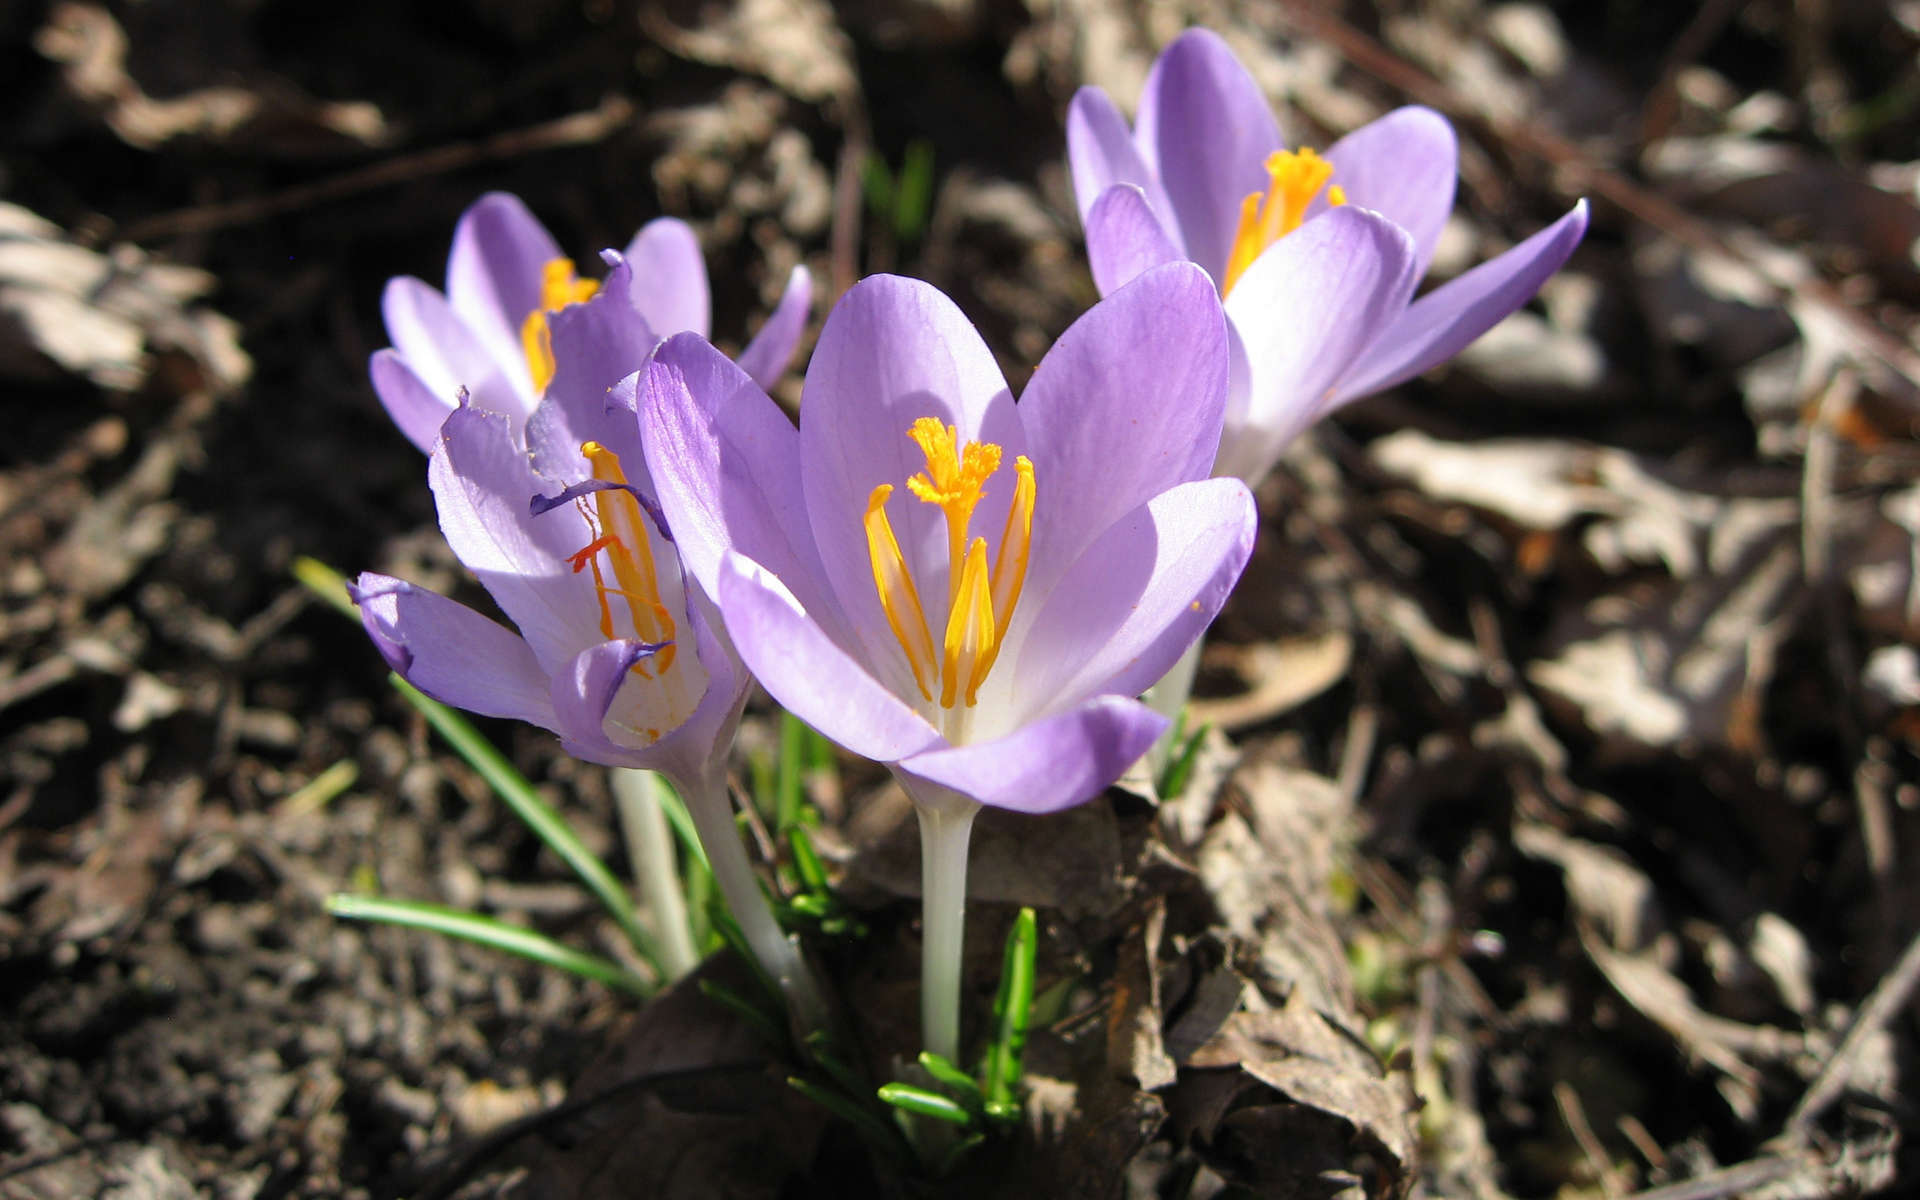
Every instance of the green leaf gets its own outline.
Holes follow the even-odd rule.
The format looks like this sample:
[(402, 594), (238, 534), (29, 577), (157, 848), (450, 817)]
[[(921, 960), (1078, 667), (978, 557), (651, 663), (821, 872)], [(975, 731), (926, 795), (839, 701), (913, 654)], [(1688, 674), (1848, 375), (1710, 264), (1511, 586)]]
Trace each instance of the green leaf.
[(780, 722), (774, 793), (775, 830), (784, 832), (798, 824), (803, 804), (802, 770), (805, 745), (805, 725), (791, 713), (782, 711)]
[(795, 824), (787, 828), (790, 852), (793, 858), (795, 869), (808, 892), (824, 898), (830, 890), (824, 865), (811, 845), (811, 841), (803, 825)]
[(778, 1020), (769, 1014), (759, 1005), (729, 988), (710, 979), (698, 979), (697, 985), (702, 995), (732, 1012), (757, 1033), (769, 1046), (783, 1051), (788, 1046), (788, 1039)]
[(508, 760), (457, 711), (429, 697), (396, 674), (389, 677), (398, 691), (487, 783), (516, 816), (576, 874), (623, 931), (638, 954), (659, 970), (659, 958), (651, 935), (643, 926), (632, 898), (601, 860), (595, 857), (556, 810), (544, 800)]
[(935, 1081), (953, 1090), (956, 1099), (967, 1109), (977, 1115), (983, 1111), (983, 1098), (978, 1082), (944, 1057), (929, 1051), (922, 1051), (918, 1057), (918, 1063)]
[(961, 1126), (972, 1125), (973, 1117), (959, 1103), (941, 1094), (900, 1082), (891, 1082), (880, 1087), (876, 1093), (882, 1101), (903, 1111)]
[(903, 243), (918, 240), (927, 230), (933, 192), (934, 152), (932, 143), (924, 138), (914, 138), (906, 147), (893, 194), (893, 228), (897, 239)]
[(469, 911), (424, 902), (338, 892), (327, 899), (327, 911), (342, 918), (366, 920), (432, 931), (511, 953), (546, 966), (555, 967), (644, 998), (652, 995), (652, 986), (633, 972), (611, 960), (573, 949), (542, 934)]
[(295, 579), (316, 596), (351, 619), (359, 621), (359, 611), (347, 591), (345, 577), (332, 567), (308, 556), (299, 556), (293, 562), (291, 572)]
[(897, 1163), (904, 1164), (911, 1160), (911, 1151), (900, 1132), (859, 1101), (812, 1080), (797, 1076), (789, 1076), (787, 1082), (789, 1086), (854, 1126), (870, 1144), (885, 1153)]
[(1033, 1003), (1037, 944), (1037, 924), (1033, 908), (1022, 908), (1009, 932), (1003, 957), (1003, 970), (994, 1008), (995, 1035), (982, 1070), (982, 1083), (990, 1111), (1014, 1105), (1015, 1093), (1023, 1074), (1023, 1058)]
[[(1204, 724), (1182, 742), (1180, 751), (1167, 766), (1156, 785), (1159, 794), (1164, 800), (1178, 797), (1189, 781), (1204, 738), (1211, 728), (1211, 724)], [(1187, 717), (1183, 710), (1175, 736), (1176, 742), (1183, 736)]]

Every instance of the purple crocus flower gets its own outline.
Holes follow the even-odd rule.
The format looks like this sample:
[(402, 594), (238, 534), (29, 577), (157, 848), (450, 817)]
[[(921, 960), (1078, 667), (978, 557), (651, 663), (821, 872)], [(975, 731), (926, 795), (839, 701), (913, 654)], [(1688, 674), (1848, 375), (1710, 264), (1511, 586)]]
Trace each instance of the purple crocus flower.
[[(388, 282), (381, 304), (392, 345), (373, 354), (369, 369), (377, 393), (401, 432), (429, 454), (463, 386), (475, 407), (504, 416), (518, 437), (556, 372), (552, 315), (599, 292), (599, 282), (581, 278), (544, 227), (515, 195), (496, 192), (484, 196), (467, 209), (456, 226), (444, 294), (416, 277), (396, 277)], [(621, 256), (633, 267), (625, 294), (652, 337), (621, 374), (635, 370), (655, 340), (683, 330), (707, 336), (710, 320), (709, 282), (696, 236), (683, 221), (663, 217), (643, 225)], [(741, 367), (768, 387), (785, 368), (807, 319), (812, 284), (805, 267), (795, 267), (774, 313), (740, 356)]]
[(1067, 129), (1070, 167), (1096, 285), (1107, 295), (1153, 265), (1186, 258), (1205, 268), (1219, 286), (1232, 331), (1234, 375), (1217, 472), (1258, 483), (1297, 433), (1336, 407), (1413, 377), (1450, 358), (1528, 300), (1571, 253), (1587, 228), (1586, 202), (1511, 250), (1414, 300), (1453, 202), (1458, 150), (1450, 123), (1429, 108), (1402, 107), (1337, 141), (1322, 158), (1310, 150), (1286, 151), (1272, 111), (1258, 87), (1217, 34), (1192, 28), (1168, 45), (1150, 71), (1132, 130), (1102, 90), (1082, 87), (1070, 106)]
[(676, 781), (700, 778), (726, 749), (747, 681), (709, 609), (685, 585), (673, 544), (656, 512), (634, 413), (610, 398), (607, 389), (643, 361), (653, 345), (649, 324), (619, 298), (631, 280), (633, 265), (612, 254), (607, 293), (553, 315), (551, 341), (558, 367), (522, 431), (473, 392), (444, 419), (432, 449), (429, 477), (446, 540), (518, 628), (518, 634), (460, 604), (389, 576), (363, 574), (354, 589), (367, 630), (393, 669), (429, 695), (459, 708), (532, 722), (558, 734), (571, 755), (607, 765), (661, 769)]
[(919, 808), (927, 882), (924, 1005), (928, 1049), (956, 1054), (959, 943), (968, 826), (981, 803), (1037, 814), (1084, 802), (1119, 776), (1163, 730), (1166, 720), (1133, 699), (1176, 660), (1216, 614), (1250, 554), (1256, 518), (1248, 490), (1237, 480), (1209, 479), (1229, 373), (1224, 319), (1208, 279), (1190, 264), (1150, 270), (1082, 316), (1042, 361), (1017, 406), (980, 336), (943, 294), (924, 282), (878, 275), (851, 289), (827, 319), (807, 375), (798, 430), (747, 375), (696, 337), (666, 340), (643, 373), (639, 409), (650, 469), (689, 572), (718, 601), (741, 656), (776, 700), (849, 750), (889, 764)]

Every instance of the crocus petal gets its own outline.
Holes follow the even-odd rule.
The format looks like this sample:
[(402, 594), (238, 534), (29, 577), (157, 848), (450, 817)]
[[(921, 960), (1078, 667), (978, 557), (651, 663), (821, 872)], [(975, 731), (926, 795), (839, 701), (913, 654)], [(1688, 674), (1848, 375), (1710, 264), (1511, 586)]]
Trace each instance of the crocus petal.
[(770, 391), (788, 367), (795, 347), (810, 315), (812, 296), (811, 275), (804, 266), (794, 266), (780, 300), (766, 322), (737, 359), (740, 366), (762, 389)]
[(1268, 248), (1241, 277), (1226, 301), (1226, 311), (1243, 341), (1250, 369), (1248, 426), (1226, 430), (1227, 458), (1250, 464), (1243, 477), (1256, 483), (1287, 443), (1333, 403), (1333, 390), (1359, 355), (1403, 311), (1415, 285), (1412, 241), (1404, 230), (1376, 214), (1348, 205), (1307, 223)]
[(393, 348), (383, 348), (370, 357), (369, 372), (373, 386), (390, 417), (405, 436), (424, 452), (430, 453), (441, 425), (457, 404), (457, 393), (449, 392), (444, 396), (434, 393), (401, 356)]
[(1218, 448), (1228, 373), (1225, 321), (1210, 278), (1189, 262), (1155, 268), (1093, 307), (1066, 330), (1041, 361), (1018, 406), (1032, 447), (1038, 500), (1026, 587), (1039, 597), (1103, 530), (1152, 497), (1183, 482), (1207, 477)]
[(659, 337), (626, 298), (632, 268), (629, 263), (609, 251), (610, 270), (605, 288), (585, 303), (570, 305), (549, 318), (556, 370), (543, 398), (527, 425), (527, 441), (535, 469), (549, 480), (570, 481), (580, 479), (587, 468), (579, 453), (582, 442), (599, 441), (620, 455), (630, 480), (645, 489), (646, 481), (633, 476), (643, 468), (637, 431), (629, 411), (625, 420), (609, 410), (609, 389), (643, 366)]
[(639, 230), (623, 254), (633, 269), (630, 300), (649, 325), (661, 337), (688, 330), (705, 337), (710, 333), (710, 290), (702, 251), (696, 234), (684, 221), (663, 217), (649, 222)]
[[(1410, 105), (1391, 112), (1338, 140), (1325, 155), (1335, 168), (1331, 183), (1343, 188), (1347, 202), (1379, 213), (1406, 230), (1413, 238), (1417, 274), (1424, 275), (1453, 205), (1458, 169), (1457, 139), (1451, 124), (1436, 111)], [(1324, 194), (1316, 203), (1316, 212), (1326, 207)]]
[[(877, 594), (863, 518), (873, 489), (884, 483), (896, 488), (887, 510), (905, 562), (916, 581), (932, 628), (944, 627), (948, 574), (947, 532), (940, 507), (915, 500), (904, 486), (908, 478), (926, 470), (926, 460), (907, 433), (917, 418), (931, 417), (956, 427), (961, 441), (991, 442), (1003, 447), (1003, 471), (1028, 450), (1021, 421), (992, 353), (954, 303), (930, 283), (883, 274), (866, 279), (849, 290), (826, 320), (807, 373), (801, 406), (808, 415), (800, 430), (802, 481), (813, 539), (838, 607), (866, 646), (865, 662), (887, 663), (902, 658)], [(999, 531), (1014, 491), (1010, 482), (988, 490), (973, 519), (979, 529)]]
[(1245, 196), (1266, 191), (1269, 181), (1264, 165), (1268, 155), (1282, 147), (1281, 133), (1265, 96), (1219, 35), (1197, 27), (1182, 34), (1163, 51), (1150, 70), (1142, 95), (1135, 135), (1143, 154), (1165, 187), (1188, 255), (1221, 281)]
[(557, 671), (585, 646), (605, 640), (598, 630), (599, 615), (593, 589), (573, 578), (567, 559), (590, 539), (589, 531), (560, 511), (532, 517), (528, 501), (543, 486), (502, 418), (464, 405), (447, 418), (429, 465), (429, 482), (435, 497), (442, 531), (454, 552), (477, 577), (525, 637), (546, 671)]
[(1589, 217), (1584, 199), (1561, 219), (1494, 259), (1476, 267), (1416, 301), (1382, 335), (1340, 388), (1339, 402), (1370, 394), (1416, 376), (1453, 356), (1522, 305), (1563, 265), (1584, 235)]
[(731, 553), (723, 560), (718, 600), (741, 658), (759, 681), (785, 708), (855, 754), (885, 762), (895, 761), (941, 742), (932, 726), (877, 681), (820, 629), (780, 580), (739, 554)]
[(695, 590), (689, 596), (686, 624), (681, 627), (680, 646), (691, 645), (708, 677), (707, 690), (693, 714), (680, 727), (668, 731), (650, 750), (652, 758), (677, 779), (694, 778), (716, 755), (723, 758), (732, 747), (735, 730), (752, 680), (724, 635), (717, 610)]
[(360, 609), (363, 625), (393, 670), (428, 695), (444, 703), (484, 715), (517, 719), (552, 729), (557, 723), (545, 676), (527, 643), (519, 636), (461, 604), (392, 577), (365, 572), (348, 588)]
[(1069, 167), (1083, 227), (1089, 219), (1094, 205), (1109, 187), (1128, 183), (1142, 189), (1150, 209), (1161, 216), (1176, 244), (1180, 242), (1172, 205), (1158, 178), (1141, 153), (1126, 122), (1103, 90), (1092, 86), (1079, 88), (1069, 107), (1066, 126)]
[(508, 416), (518, 428), (531, 406), (530, 386), (516, 386), (497, 358), (474, 334), (439, 291), (411, 276), (390, 279), (382, 295), (382, 316), (394, 348), (432, 394), (452, 398), (463, 386), (485, 406)]
[(908, 757), (896, 765), (899, 769), (995, 807), (1036, 814), (1052, 812), (1077, 805), (1099, 794), (1147, 750), (1168, 724), (1166, 719), (1132, 699), (1112, 695), (1098, 697), (1070, 711), (1026, 725), (1002, 739), (956, 747), (945, 746)]
[(587, 647), (554, 675), (551, 681), (552, 702), (557, 718), (556, 728), (569, 755), (612, 766), (644, 767), (651, 765), (650, 747), (621, 746), (606, 735), (605, 728), (607, 713), (623, 687), (645, 687), (647, 682), (631, 673), (632, 666), (655, 652), (652, 648), (634, 640), (618, 639)]
[(709, 596), (718, 596), (722, 559), (734, 549), (779, 577), (808, 611), (825, 620), (835, 639), (851, 646), (845, 630), (831, 617), (830, 590), (813, 547), (798, 472), (799, 434), (787, 417), (737, 365), (695, 334), (680, 334), (662, 343), (644, 371), (615, 388), (615, 400), (637, 388), (636, 404), (648, 468), (670, 523), (683, 566)]
[(1110, 295), (1145, 271), (1166, 263), (1182, 260), (1185, 256), (1151, 209), (1145, 193), (1138, 185), (1119, 184), (1105, 190), (1085, 217), (1086, 243), (1094, 282), (1102, 296)]
[(528, 315), (541, 305), (544, 265), (563, 257), (560, 247), (523, 202), (509, 193), (496, 192), (485, 195), (468, 208), (457, 224), (448, 263), (447, 294), (451, 305), (503, 365), (518, 365), (514, 380), (532, 396), (531, 377), (526, 368), (520, 330)]
[(1030, 714), (1048, 713), (1097, 693), (1136, 695), (1158, 680), (1202, 633), (1220, 609), (1251, 553), (1257, 518), (1250, 492), (1238, 479), (1218, 478), (1183, 484), (1148, 501), (1106, 530), (1062, 576), (1018, 648), (1015, 703)]

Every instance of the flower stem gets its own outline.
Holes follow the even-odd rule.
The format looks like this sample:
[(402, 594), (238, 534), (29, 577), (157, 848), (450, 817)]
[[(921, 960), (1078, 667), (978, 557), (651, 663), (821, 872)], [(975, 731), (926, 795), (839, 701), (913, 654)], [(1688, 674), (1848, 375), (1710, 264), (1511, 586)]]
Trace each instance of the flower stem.
[(661, 782), (655, 772), (615, 767), (610, 774), (619, 819), (635, 878), (658, 935), (661, 964), (671, 980), (685, 975), (698, 964), (699, 956), (693, 937), (676, 857), (676, 848), (659, 793)]
[(980, 806), (976, 801), (948, 793), (944, 803), (916, 803), (922, 846), (923, 892), (923, 941), (922, 996), (923, 1048), (954, 1062), (959, 1062), (960, 990), (964, 933), (967, 869), (972, 824)]
[(1167, 729), (1148, 751), (1148, 763), (1156, 780), (1165, 770), (1173, 752), (1180, 714), (1190, 698), (1197, 674), (1203, 643), (1203, 639), (1196, 641), (1163, 677), (1149, 688), (1143, 698), (1149, 708), (1167, 718), (1170, 723)]
[(801, 1034), (826, 1027), (826, 1009), (807, 966), (794, 943), (781, 931), (750, 863), (734, 822), (723, 769), (715, 768), (698, 780), (675, 781), (687, 805), (716, 881), (738, 926), (764, 971), (779, 985)]

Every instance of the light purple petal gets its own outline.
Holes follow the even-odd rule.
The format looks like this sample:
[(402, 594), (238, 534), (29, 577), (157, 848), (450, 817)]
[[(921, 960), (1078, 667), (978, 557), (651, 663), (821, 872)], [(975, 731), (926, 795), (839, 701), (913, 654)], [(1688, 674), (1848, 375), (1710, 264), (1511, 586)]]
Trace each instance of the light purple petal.
[(1420, 298), (1383, 333), (1339, 389), (1339, 403), (1376, 392), (1429, 370), (1453, 356), (1530, 299), (1548, 278), (1564, 264), (1585, 233), (1589, 216), (1585, 199), (1559, 220), (1511, 249)]
[(622, 687), (645, 687), (648, 682), (632, 674), (630, 667), (653, 652), (642, 643), (629, 640), (609, 640), (584, 649), (552, 677), (551, 689), (552, 701), (557, 717), (556, 729), (567, 752), (575, 757), (609, 766), (648, 767), (654, 764), (653, 746), (637, 747), (616, 743), (604, 732), (607, 714)]
[(1068, 328), (1041, 361), (1019, 404), (1035, 465), (1036, 507), (1025, 603), (1041, 601), (1057, 578), (1101, 532), (1143, 503), (1174, 485), (1208, 477), (1218, 450), (1228, 373), (1225, 321), (1210, 278), (1190, 262), (1157, 267), (1093, 307)]
[(649, 469), (685, 568), (711, 597), (718, 595), (722, 559), (733, 549), (773, 572), (838, 641), (848, 637), (834, 610), (806, 518), (799, 473), (799, 435), (787, 417), (741, 369), (696, 334), (680, 334), (662, 343), (642, 374), (619, 385), (616, 396), (636, 387), (640, 426)]
[(517, 430), (527, 416), (532, 404), (530, 383), (517, 383), (498, 357), (479, 339), (441, 293), (424, 282), (410, 277), (396, 277), (388, 281), (382, 297), (383, 318), (395, 350), (433, 395), (453, 397), (463, 386), (485, 406), (511, 418)]
[(532, 388), (522, 349), (521, 328), (527, 316), (541, 305), (543, 269), (547, 263), (563, 257), (559, 246), (518, 197), (497, 191), (484, 196), (468, 208), (457, 225), (448, 264), (447, 295), (451, 305), (503, 365), (519, 364), (513, 380), (531, 396)]
[(1031, 716), (1054, 712), (1097, 694), (1137, 695), (1160, 678), (1202, 633), (1221, 607), (1251, 553), (1257, 518), (1250, 492), (1240, 480), (1219, 478), (1180, 485), (1136, 509), (1104, 532), (1064, 574), (1017, 648), (1015, 701)]
[(930, 724), (878, 682), (819, 628), (779, 580), (739, 554), (729, 554), (723, 563), (718, 600), (741, 658), (764, 687), (788, 710), (852, 752), (882, 762), (892, 762), (935, 745), (941, 740)]
[(770, 391), (789, 365), (795, 347), (810, 315), (812, 296), (811, 275), (804, 266), (794, 266), (780, 300), (766, 322), (737, 359), (740, 366), (762, 389)]
[(1125, 121), (1105, 92), (1096, 87), (1081, 87), (1070, 104), (1066, 126), (1069, 167), (1083, 227), (1089, 219), (1094, 205), (1107, 189), (1118, 184), (1131, 184), (1142, 189), (1150, 209), (1161, 217), (1176, 245), (1181, 245), (1172, 204), (1154, 171), (1142, 156)]
[(400, 431), (422, 451), (430, 454), (441, 425), (457, 404), (457, 392), (442, 396), (433, 393), (394, 348), (385, 348), (374, 353), (369, 363), (369, 372), (373, 386), (388, 414)]
[(1101, 195), (1085, 218), (1086, 242), (1093, 277), (1100, 294), (1107, 297), (1149, 269), (1186, 258), (1150, 207), (1144, 191), (1136, 185), (1122, 184), (1108, 189)]
[(1241, 277), (1226, 301), (1226, 312), (1244, 343), (1251, 377), (1247, 426), (1226, 430), (1220, 471), (1258, 482), (1286, 444), (1333, 403), (1334, 390), (1363, 350), (1403, 311), (1415, 285), (1412, 241), (1404, 230), (1376, 214), (1349, 205), (1308, 223), (1270, 246)]
[(708, 688), (695, 712), (679, 728), (667, 731), (651, 750), (651, 757), (677, 780), (697, 778), (716, 757), (723, 758), (730, 748), (752, 679), (719, 626), (719, 609), (695, 594), (687, 606), (687, 618), (680, 635), (681, 653), (692, 647), (708, 677)]
[(1143, 754), (1166, 727), (1167, 720), (1131, 698), (1100, 696), (1072, 710), (1024, 726), (1005, 737), (982, 743), (923, 751), (899, 762), (899, 769), (995, 807), (1036, 814), (1054, 812), (1093, 799)]
[(710, 333), (710, 290), (701, 247), (693, 230), (683, 221), (662, 216), (642, 226), (623, 254), (632, 267), (631, 302), (661, 338), (687, 330), (705, 337)]
[(916, 419), (930, 416), (957, 428), (962, 441), (994, 442), (1003, 448), (1002, 471), (973, 515), (975, 530), (989, 533), (991, 559), (1013, 492), (1012, 465), (1027, 449), (1021, 421), (996, 362), (975, 329), (946, 295), (923, 281), (883, 275), (867, 278), (848, 291), (827, 319), (808, 370), (801, 407), (808, 414), (800, 429), (802, 482), (812, 534), (838, 608), (864, 645), (866, 663), (906, 665), (877, 596), (863, 520), (871, 492), (883, 482), (895, 488), (886, 510), (932, 629), (944, 628), (949, 571), (946, 529), (940, 508), (914, 499), (905, 486), (908, 477), (926, 470), (926, 460), (907, 433)]
[(441, 528), (455, 554), (478, 578), (523, 635), (546, 671), (557, 672), (584, 647), (604, 641), (598, 629), (598, 608), (591, 585), (574, 577), (566, 559), (592, 538), (585, 522), (560, 509), (536, 518), (529, 513), (529, 499), (544, 488), (503, 419), (467, 406), (458, 409), (447, 419), (429, 465), (429, 481), (436, 500)]
[(526, 642), (519, 636), (459, 603), (389, 576), (363, 572), (349, 589), (360, 609), (363, 625), (393, 670), (429, 696), (451, 706), (489, 716), (518, 719), (552, 729), (557, 717), (548, 695), (548, 681)]
[(610, 271), (605, 288), (585, 303), (571, 305), (549, 317), (556, 370), (542, 401), (527, 425), (527, 439), (535, 469), (549, 480), (570, 483), (582, 478), (587, 469), (578, 449), (587, 440), (599, 441), (620, 455), (629, 481), (646, 488), (637, 428), (629, 408), (624, 416), (609, 409), (609, 392), (618, 382), (640, 369), (659, 339), (642, 315), (624, 298), (632, 266), (609, 251)]
[[(1325, 155), (1335, 168), (1330, 184), (1343, 188), (1348, 203), (1377, 212), (1406, 230), (1413, 238), (1417, 275), (1424, 275), (1453, 204), (1458, 170), (1457, 142), (1452, 126), (1437, 111), (1410, 105), (1391, 112), (1341, 138)], [(1327, 203), (1323, 194), (1312, 212), (1324, 211)]]
[(1224, 42), (1213, 32), (1197, 28), (1186, 31), (1163, 51), (1151, 69), (1144, 88), (1136, 126), (1136, 142), (1166, 188), (1187, 254), (1217, 280), (1222, 279), (1244, 196), (1267, 191), (1269, 180), (1264, 163), (1284, 143), (1267, 99)]

